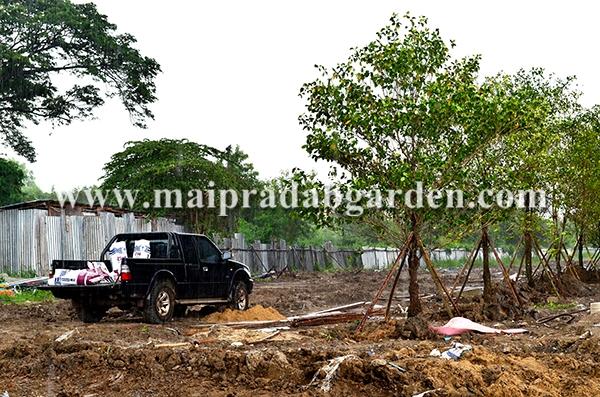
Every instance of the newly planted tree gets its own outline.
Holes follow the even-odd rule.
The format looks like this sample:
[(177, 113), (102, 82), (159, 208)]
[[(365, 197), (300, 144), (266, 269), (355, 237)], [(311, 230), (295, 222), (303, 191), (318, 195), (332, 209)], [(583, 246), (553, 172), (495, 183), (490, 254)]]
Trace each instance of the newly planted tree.
[[(389, 24), (378, 33), (376, 39), (364, 47), (353, 50), (348, 60), (332, 68), (319, 67), (322, 77), (302, 87), (301, 94), (306, 100), (306, 112), (299, 119), (307, 134), (305, 148), (313, 158), (330, 162), (336, 185), (342, 189), (354, 188), (363, 190), (388, 189), (407, 192), (421, 184), (425, 193), (438, 189), (461, 188), (469, 184), (467, 171), (475, 159), (493, 143), (505, 136), (522, 129), (537, 116), (532, 112), (540, 98), (530, 96), (513, 83), (512, 79), (500, 77), (478, 81), (479, 57), (451, 58), (452, 43), (445, 43), (438, 31), (428, 27), (426, 19), (408, 16), (404, 19), (394, 16)], [(380, 219), (381, 234), (398, 238), (393, 243), (402, 248), (404, 241), (396, 236), (408, 237), (409, 287), (410, 298), (409, 315), (413, 316), (421, 311), (417, 275), (420, 257), (428, 260), (422, 240), (428, 228), (435, 226), (439, 230), (451, 227), (457, 219), (463, 219), (465, 211), (452, 212), (437, 205), (407, 206), (397, 202), (392, 206), (387, 200), (385, 211), (367, 211), (365, 216)], [(414, 204), (417, 192), (408, 196)]]

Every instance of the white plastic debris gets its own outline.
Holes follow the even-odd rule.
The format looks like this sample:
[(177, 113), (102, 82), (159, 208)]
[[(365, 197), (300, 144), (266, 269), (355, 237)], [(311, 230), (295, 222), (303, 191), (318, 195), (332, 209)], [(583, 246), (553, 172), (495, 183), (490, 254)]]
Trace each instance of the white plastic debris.
[(243, 346), (243, 343), (238, 341), (235, 341), (231, 343), (231, 346), (234, 347), (239, 347)]
[[(331, 383), (334, 378), (341, 363), (348, 359), (358, 359), (358, 357), (352, 354), (348, 355), (337, 357), (328, 361), (328, 363), (316, 372), (308, 386), (315, 385), (321, 383), (320, 389), (324, 392), (329, 392), (331, 388)], [(325, 375), (322, 380), (318, 380), (319, 376), (324, 373)]]
[(441, 389), (431, 389), (418, 394), (415, 394), (411, 397), (424, 397)]
[(440, 357), (441, 355), (441, 351), (439, 349), (435, 348), (430, 352), (430, 354), (429, 355), (433, 357)]
[[(75, 333), (76, 329), (75, 329), (68, 331), (61, 335), (55, 339), (55, 342), (61, 342), (65, 341), (71, 337)], [(4, 397), (3, 395), (2, 397)]]
[(440, 357), (447, 360), (458, 360), (464, 353), (472, 350), (473, 349), (471, 345), (462, 344), (457, 342), (454, 342), (451, 348), (448, 349), (443, 352), (437, 349), (433, 349), (430, 353), (430, 356), (435, 357)]

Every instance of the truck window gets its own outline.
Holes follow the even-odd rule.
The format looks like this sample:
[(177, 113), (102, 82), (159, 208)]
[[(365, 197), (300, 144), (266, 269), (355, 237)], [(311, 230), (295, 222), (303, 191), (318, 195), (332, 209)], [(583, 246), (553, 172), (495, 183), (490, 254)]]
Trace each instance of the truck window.
[(181, 234), (180, 236), (181, 246), (186, 263), (199, 263), (199, 258), (196, 245), (195, 236)]
[(200, 259), (209, 262), (218, 262), (221, 258), (221, 253), (214, 245), (211, 241), (204, 237), (199, 237), (200, 255)]
[[(157, 259), (164, 259), (168, 258), (168, 239), (159, 239), (153, 240), (149, 240), (150, 246), (150, 257)], [(127, 241), (127, 257), (133, 257), (134, 247), (136, 239)]]

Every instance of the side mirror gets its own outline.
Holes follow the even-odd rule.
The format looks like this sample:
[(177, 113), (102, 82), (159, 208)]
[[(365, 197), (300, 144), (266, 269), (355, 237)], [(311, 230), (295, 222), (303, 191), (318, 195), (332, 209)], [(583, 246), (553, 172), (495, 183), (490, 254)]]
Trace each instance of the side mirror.
[(232, 254), (231, 251), (225, 251), (224, 253), (223, 251), (222, 258), (225, 262), (226, 261), (232, 258)]

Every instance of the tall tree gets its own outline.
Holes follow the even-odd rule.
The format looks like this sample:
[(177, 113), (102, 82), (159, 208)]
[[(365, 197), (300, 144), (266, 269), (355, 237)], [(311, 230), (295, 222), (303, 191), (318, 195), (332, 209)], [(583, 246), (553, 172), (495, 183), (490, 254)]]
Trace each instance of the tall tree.
[(579, 265), (583, 267), (583, 252), (586, 236), (597, 235), (600, 223), (600, 203), (597, 198), (600, 194), (600, 105), (590, 109), (584, 109), (574, 117), (561, 125), (563, 133), (561, 145), (553, 154), (554, 183), (557, 199), (555, 204), (565, 217), (575, 224), (577, 232), (577, 242)]
[[(291, 208), (284, 208), (281, 204), (280, 199), (283, 193), (285, 198), (287, 185), (286, 182), (288, 175), (284, 175), (263, 183), (260, 190), (268, 190), (273, 191), (276, 203), (280, 203), (274, 207), (259, 208), (255, 205), (248, 209), (244, 209), (241, 215), (239, 227), (239, 231), (243, 233), (249, 241), (259, 240), (265, 242), (282, 239), (286, 240), (290, 244), (297, 243), (301, 240), (309, 237), (314, 231), (313, 225), (306, 219), (300, 216)], [(257, 198), (252, 204), (256, 204), (261, 198)], [(292, 200), (288, 198), (287, 201)]]
[[(161, 67), (154, 59), (144, 56), (133, 46), (137, 40), (130, 34), (116, 34), (117, 26), (109, 22), (106, 16), (99, 13), (93, 3), (75, 4), (68, 0), (0, 0), (0, 137), (5, 144), (30, 161), (35, 161), (35, 152), (30, 140), (22, 133), (28, 122), (36, 124), (46, 120), (56, 125), (69, 124), (74, 120), (91, 116), (94, 109), (103, 104), (105, 97), (118, 96), (129, 113), (135, 126), (144, 127), (146, 120), (154, 117), (148, 105), (156, 100), (155, 78)], [(70, 77), (57, 84), (57, 75)]]
[(27, 175), (21, 166), (16, 161), (0, 158), (0, 205), (6, 205), (21, 201), (23, 196), (21, 190), (25, 183)]
[[(101, 189), (129, 189), (137, 192), (136, 203), (133, 209), (146, 212), (156, 216), (174, 216), (182, 220), (192, 229), (199, 232), (234, 231), (239, 213), (239, 209), (230, 209), (228, 217), (219, 216), (217, 208), (209, 208), (209, 192), (221, 189), (231, 189), (239, 193), (242, 189), (251, 189), (256, 187), (256, 173), (246, 154), (237, 147), (222, 151), (212, 147), (185, 140), (160, 139), (128, 142), (124, 150), (113, 155), (104, 168), (105, 173), (102, 179)], [(155, 207), (156, 190), (179, 190), (181, 204), (180, 208), (165, 208), (167, 193), (161, 196), (162, 208)], [(172, 207), (177, 204), (177, 194), (169, 194)], [(214, 195), (214, 203), (218, 207), (220, 202), (218, 191)], [(146, 201), (150, 206), (144, 207)]]
[[(336, 184), (342, 188), (373, 189), (390, 189), (405, 192), (415, 189), (417, 182), (421, 182), (425, 193), (437, 189), (464, 187), (467, 171), (477, 154), (486, 150), (491, 143), (525, 127), (534, 114), (538, 99), (514, 86), (509, 78), (494, 78), (478, 82), (479, 56), (473, 56), (455, 60), (450, 56), (453, 43), (447, 44), (437, 30), (429, 28), (426, 19), (407, 16), (404, 20), (394, 15), (388, 25), (378, 32), (377, 39), (363, 47), (353, 51), (348, 60), (330, 69), (320, 66), (321, 77), (303, 86), (300, 94), (307, 100), (306, 113), (300, 117), (300, 122), (307, 134), (305, 148), (314, 159), (326, 160), (332, 164), (332, 175), (337, 175)], [(410, 302), (408, 315), (417, 315), (421, 310), (417, 277), (420, 255), (424, 253), (420, 242), (428, 227), (437, 224), (438, 228), (450, 225), (440, 225), (440, 214), (449, 214), (445, 209), (397, 205), (386, 211), (368, 215), (382, 218), (381, 229), (400, 247), (403, 242), (398, 235), (411, 236), (408, 249)]]

